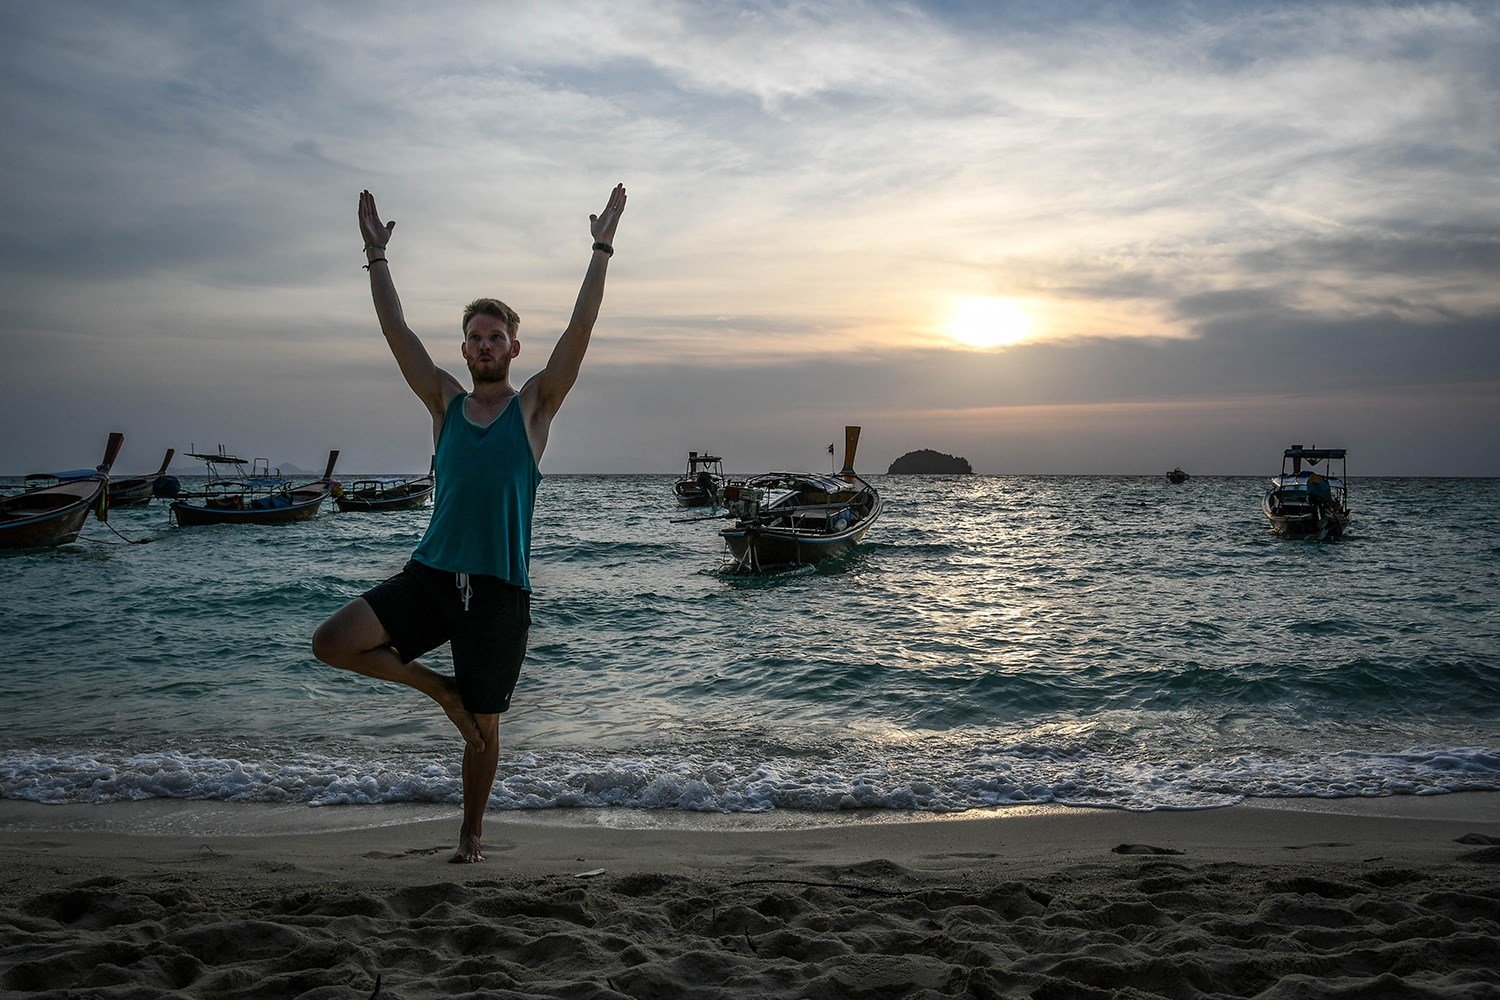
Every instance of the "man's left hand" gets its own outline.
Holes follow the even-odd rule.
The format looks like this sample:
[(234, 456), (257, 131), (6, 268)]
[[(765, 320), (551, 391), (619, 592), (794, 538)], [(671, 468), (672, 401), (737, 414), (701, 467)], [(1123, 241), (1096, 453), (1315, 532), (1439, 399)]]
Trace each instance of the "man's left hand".
[(617, 225), (626, 203), (626, 191), (623, 184), (616, 184), (603, 211), (597, 215), (590, 215), (591, 233), (596, 241), (612, 245)]

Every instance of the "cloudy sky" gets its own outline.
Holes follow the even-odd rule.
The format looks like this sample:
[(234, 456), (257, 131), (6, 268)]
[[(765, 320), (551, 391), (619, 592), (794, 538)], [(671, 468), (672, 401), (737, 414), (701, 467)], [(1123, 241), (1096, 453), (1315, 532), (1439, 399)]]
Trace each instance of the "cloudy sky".
[(745, 3), (548, 3), (12, 3), (0, 5), (0, 199), (6, 237), (0, 241), (0, 474), (91, 464), (110, 429), (128, 434), (120, 471), (149, 470), (166, 447), (216, 446), (313, 468), (336, 446), (345, 472), (425, 469), (431, 441), (425, 411), (404, 385), (374, 322), (354, 209), (361, 187), (398, 223), (389, 254), (408, 317), (437, 361), (460, 376), (458, 313), (471, 297), (497, 295), (522, 314), (518, 383), (543, 363), (566, 319), (589, 256), (588, 219), (618, 180), (630, 188), (604, 306), (582, 377), (554, 425), (545, 472), (676, 471), (689, 449), (714, 449), (733, 471), (820, 467), (845, 422), (865, 427), (858, 467), (872, 473), (919, 446), (967, 456), (980, 473), (1272, 472), (1289, 442), (1351, 448), (1351, 474), (1500, 475), (1500, 6), (1489, 3)]

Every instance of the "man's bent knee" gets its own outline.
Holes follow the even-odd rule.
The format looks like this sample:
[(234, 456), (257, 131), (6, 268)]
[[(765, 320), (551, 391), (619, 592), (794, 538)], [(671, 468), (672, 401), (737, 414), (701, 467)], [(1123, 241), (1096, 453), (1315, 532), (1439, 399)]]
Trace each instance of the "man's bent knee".
[(312, 636), (312, 653), (319, 660), (335, 667), (346, 667), (350, 658), (391, 643), (389, 638), (365, 600), (357, 598), (325, 620)]
[(329, 619), (322, 623), (312, 637), (311, 646), (314, 657), (320, 661), (333, 666), (341, 666), (342, 662), (349, 651), (347, 644), (341, 639), (340, 630), (333, 624), (333, 620)]

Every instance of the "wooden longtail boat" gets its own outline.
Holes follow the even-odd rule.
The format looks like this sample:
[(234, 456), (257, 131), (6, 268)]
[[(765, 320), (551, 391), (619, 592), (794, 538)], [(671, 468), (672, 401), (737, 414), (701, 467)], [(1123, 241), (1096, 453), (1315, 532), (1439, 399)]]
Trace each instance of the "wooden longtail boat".
[[(1263, 497), (1262, 506), (1272, 530), (1287, 537), (1320, 540), (1340, 538), (1350, 519), (1347, 495), (1345, 449), (1318, 449), (1294, 445), (1284, 451), (1282, 474), (1271, 478), (1271, 486)], [(1310, 466), (1328, 461), (1326, 476), (1302, 467), (1304, 461)], [(1334, 476), (1333, 462), (1340, 464)]]
[(688, 507), (717, 506), (721, 498), (722, 490), (726, 482), (720, 457), (690, 450), (685, 475), (674, 483), (673, 489), (679, 504)]
[(737, 523), (720, 532), (730, 552), (729, 572), (750, 572), (810, 565), (847, 551), (860, 542), (882, 512), (882, 501), (877, 491), (854, 472), (853, 463), (860, 427), (846, 427), (845, 465), (838, 475), (784, 472), (770, 473), (724, 487), (724, 499)]
[(334, 499), (340, 511), (351, 512), (378, 512), (418, 508), (426, 504), (434, 491), (435, 483), (432, 471), (422, 477), (374, 477), (356, 480)]
[[(296, 487), (279, 478), (220, 480), (209, 484), (214, 489), (171, 503), (170, 515), (178, 526), (196, 526), (218, 524), (285, 524), (309, 519), (315, 516), (336, 485), (331, 476), (340, 452), (330, 451), (326, 472), (320, 480)], [(217, 457), (221, 463), (230, 458), (222, 455)]]
[(164, 495), (158, 486), (158, 480), (166, 479), (166, 471), (175, 453), (175, 449), (168, 448), (160, 468), (153, 474), (131, 477), (111, 479), (108, 485), (109, 503), (111, 507), (146, 504), (155, 496)]
[(0, 499), (0, 548), (26, 548), (55, 546), (74, 541), (81, 531), (88, 514), (92, 509), (100, 520), (108, 520), (108, 473), (123, 443), (123, 434), (113, 431), (109, 436), (103, 460), (92, 474), (62, 474), (57, 484), (28, 490), (17, 495)]

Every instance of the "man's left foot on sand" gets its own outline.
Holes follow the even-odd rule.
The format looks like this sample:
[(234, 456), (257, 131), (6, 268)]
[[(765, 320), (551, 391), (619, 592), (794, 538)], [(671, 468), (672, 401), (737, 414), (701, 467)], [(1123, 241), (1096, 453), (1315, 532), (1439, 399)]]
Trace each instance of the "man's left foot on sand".
[(459, 843), (454, 855), (449, 859), (449, 863), (460, 864), (481, 862), (485, 860), (481, 850), (480, 839), (476, 836), (461, 835)]

